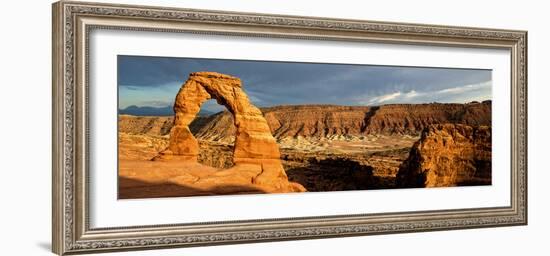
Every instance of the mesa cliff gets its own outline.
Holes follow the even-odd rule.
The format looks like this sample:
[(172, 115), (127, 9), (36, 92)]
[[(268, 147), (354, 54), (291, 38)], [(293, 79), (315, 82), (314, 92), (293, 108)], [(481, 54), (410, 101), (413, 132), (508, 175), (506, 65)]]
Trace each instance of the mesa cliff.
[(427, 127), (423, 132), (420, 140), (415, 143), (410, 151), (409, 156), (402, 164), (397, 174), (396, 185), (399, 187), (443, 187), (467, 185), (491, 185), (491, 127), (487, 126), (481, 126), (473, 127), (468, 125), (458, 124), (439, 124)]
[[(260, 108), (266, 120), (271, 132), (276, 139), (304, 137), (323, 138), (338, 138), (347, 136), (382, 135), (409, 135), (418, 136), (427, 127), (433, 124), (454, 123), (474, 126), (485, 125), (491, 125), (491, 101), (460, 104), (430, 103), (424, 104), (395, 104), (371, 107), (359, 106), (313, 105), (281, 106), (265, 108)], [(232, 115), (227, 110), (207, 117), (198, 117), (190, 123), (189, 127), (191, 131), (198, 139), (230, 143), (234, 141), (236, 131)], [(168, 134), (173, 124), (173, 119), (169, 117), (136, 117), (130, 118), (121, 114), (119, 131), (133, 133), (145, 133), (162, 136)]]
[[(278, 139), (288, 137), (326, 137), (330, 138), (342, 136), (359, 136), (373, 134), (380, 134), (391, 135), (396, 134), (419, 135), (422, 130), (432, 124), (449, 123), (457, 123), (471, 125), (491, 125), (491, 101), (481, 103), (455, 104), (443, 104), (439, 103), (425, 104), (406, 104), (386, 105), (374, 107), (318, 105), (282, 106), (261, 109), (270, 127), (272, 134)], [(223, 112), (212, 116), (204, 121), (204, 126), (197, 125), (194, 129), (198, 138), (217, 141), (230, 141), (235, 132), (230, 113)]]
[(169, 134), (173, 126), (173, 117), (155, 116), (142, 116), (122, 115), (118, 115), (118, 131), (121, 132), (131, 134), (143, 134), (155, 136), (164, 136)]

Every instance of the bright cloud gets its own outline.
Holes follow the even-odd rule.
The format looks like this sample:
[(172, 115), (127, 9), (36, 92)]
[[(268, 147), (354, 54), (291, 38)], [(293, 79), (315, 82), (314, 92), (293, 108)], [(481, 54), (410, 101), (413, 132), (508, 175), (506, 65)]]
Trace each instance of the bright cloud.
[(412, 103), (435, 102), (451, 102), (462, 103), (476, 100), (477, 101), (491, 99), (492, 88), (491, 90), (492, 82), (486, 82), (454, 87), (433, 91), (418, 92), (415, 90), (411, 90), (407, 92), (399, 91), (373, 97), (368, 95), (367, 96), (363, 96), (358, 100), (360, 104), (371, 105), (399, 103)]
[(375, 103), (382, 103), (400, 98), (403, 94), (400, 92), (394, 92), (396, 93), (392, 93), (372, 98), (369, 102), (370, 104)]

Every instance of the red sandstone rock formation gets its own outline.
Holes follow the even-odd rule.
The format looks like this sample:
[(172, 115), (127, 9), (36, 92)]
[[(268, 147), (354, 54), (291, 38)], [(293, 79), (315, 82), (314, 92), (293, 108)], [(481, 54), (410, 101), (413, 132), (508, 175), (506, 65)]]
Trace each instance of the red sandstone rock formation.
[(418, 134), (431, 125), (449, 123), (464, 124), (473, 126), (486, 125), (491, 125), (491, 101), (486, 101), (481, 103), (474, 102), (463, 104), (443, 104), (439, 103), (423, 104), (400, 104), (380, 106), (368, 121), (365, 133), (372, 134)]
[[(354, 106), (310, 105), (290, 106), (280, 106), (261, 109), (274, 137), (278, 139), (289, 137), (329, 137), (335, 135), (347, 135), (358, 136), (370, 134), (384, 134), (388, 135), (397, 134), (419, 135), (423, 129), (432, 124), (452, 123), (465, 124), (473, 126), (484, 125), (491, 125), (491, 101), (481, 103), (451, 104), (432, 103), (428, 104), (405, 104), (385, 105), (378, 107)], [(235, 139), (236, 132), (231, 112), (223, 112), (207, 117), (200, 117), (193, 120), (189, 127), (193, 134), (199, 139), (232, 143)], [(164, 133), (153, 135), (164, 135), (172, 126), (171, 119), (166, 117), (133, 117), (139, 121), (121, 115), (120, 119), (122, 132), (145, 131), (149, 134), (159, 131)]]
[(456, 124), (439, 124), (437, 125), (432, 125), (425, 129), (419, 141), (415, 143), (410, 152), (408, 159), (404, 161), (399, 170), (397, 176), (397, 187), (443, 187), (463, 185), (491, 185), (491, 130), (490, 126), (482, 126), (474, 127), (466, 125)]
[(289, 182), (280, 160), (280, 154), (278, 146), (262, 113), (259, 109), (252, 105), (241, 87), (241, 82), (239, 78), (212, 72), (197, 72), (191, 74), (188, 80), (182, 87), (176, 97), (174, 108), (175, 114), (174, 125), (170, 133), (170, 141), (168, 147), (153, 159), (159, 161), (178, 161), (196, 163), (199, 153), (199, 144), (191, 132), (189, 126), (199, 111), (201, 104), (210, 99), (216, 99), (218, 103), (227, 107), (233, 117), (236, 137), (233, 155), (233, 167), (193, 181), (192, 185), (202, 187), (214, 184), (249, 185), (261, 186), (266, 192), (282, 192), (305, 191), (303, 187), (296, 183)]
[(132, 134), (161, 136), (168, 135), (173, 126), (173, 117), (140, 116), (120, 115), (118, 117), (118, 131), (125, 133)]
[[(491, 102), (487, 101), (482, 103), (448, 104), (433, 103), (429, 104), (405, 104), (385, 105), (377, 107), (319, 105), (283, 106), (264, 108), (262, 110), (273, 135), (278, 139), (288, 137), (329, 137), (337, 135), (345, 135), (358, 136), (372, 134), (384, 134), (389, 135), (396, 134), (419, 135), (423, 129), (432, 124), (453, 123), (472, 125), (491, 125)], [(197, 138), (215, 141), (232, 142), (235, 132), (231, 115), (227, 113), (220, 113), (210, 117), (204, 122), (204, 126), (196, 126), (194, 130)]]

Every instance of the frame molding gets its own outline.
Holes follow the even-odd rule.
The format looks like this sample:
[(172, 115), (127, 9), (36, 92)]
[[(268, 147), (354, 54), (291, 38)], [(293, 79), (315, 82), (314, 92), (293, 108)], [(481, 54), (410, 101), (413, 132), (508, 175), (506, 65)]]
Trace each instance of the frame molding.
[[(527, 31), (520, 31), (352, 20), (215, 11), (61, 1), (53, 4), (52, 94), (53, 98), (52, 143), (52, 197), (53, 205), (52, 250), (58, 254), (108, 251), (127, 249), (142, 249), (299, 239), (459, 229), (517, 225), (527, 225)], [(237, 221), (96, 229), (89, 228), (87, 183), (88, 179), (88, 46), (89, 32), (95, 29), (107, 29), (232, 35), (258, 37), (295, 38), (313, 40), (335, 40), (427, 45), (509, 49), (512, 55), (511, 78), (512, 101), (511, 146), (511, 206), (505, 207), (351, 215)]]

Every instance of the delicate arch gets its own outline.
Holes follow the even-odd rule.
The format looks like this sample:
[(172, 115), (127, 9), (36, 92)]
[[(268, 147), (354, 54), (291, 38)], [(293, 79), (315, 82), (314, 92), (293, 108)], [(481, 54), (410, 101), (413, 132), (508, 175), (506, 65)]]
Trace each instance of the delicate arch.
[(242, 88), (240, 79), (231, 76), (213, 72), (197, 72), (191, 74), (176, 96), (174, 107), (175, 114), (174, 125), (170, 134), (170, 139), (168, 147), (152, 160), (159, 161), (181, 161), (184, 165), (191, 162), (191, 166), (196, 166), (199, 153), (199, 147), (198, 142), (189, 129), (189, 125), (198, 113), (202, 104), (209, 99), (216, 99), (218, 103), (226, 107), (233, 114), (236, 134), (233, 156), (234, 166), (228, 169), (220, 170), (214, 174), (197, 179), (189, 184), (195, 187), (209, 187), (213, 184), (219, 184), (247, 186), (251, 186), (266, 192), (290, 192), (307, 191), (300, 184), (289, 181), (281, 163), (279, 148), (261, 111), (251, 103)]
[(154, 160), (162, 160), (175, 159), (197, 161), (199, 150), (198, 142), (189, 129), (189, 125), (198, 113), (202, 104), (209, 99), (216, 99), (218, 103), (224, 106), (233, 114), (236, 131), (236, 137), (233, 158), (234, 164), (259, 162), (269, 159), (280, 159), (280, 154), (278, 146), (272, 135), (268, 125), (260, 110), (251, 103), (242, 88), (240, 79), (228, 75), (212, 72), (197, 72), (191, 74), (176, 96), (174, 107), (175, 116), (174, 125), (171, 131), (169, 146)]

